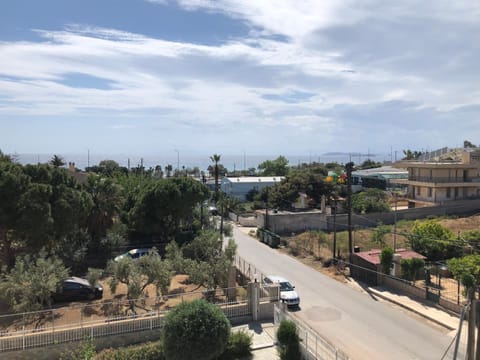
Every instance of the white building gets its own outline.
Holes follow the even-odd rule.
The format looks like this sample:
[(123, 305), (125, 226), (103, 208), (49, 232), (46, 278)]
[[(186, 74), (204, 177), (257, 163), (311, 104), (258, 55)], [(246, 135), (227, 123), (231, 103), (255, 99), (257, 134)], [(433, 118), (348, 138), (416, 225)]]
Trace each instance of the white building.
[(263, 188), (274, 185), (281, 182), (285, 178), (282, 176), (275, 176), (271, 177), (226, 177), (222, 178), (220, 186), (222, 191), (229, 196), (234, 197), (242, 201), (246, 201), (246, 196), (251, 190), (255, 189), (260, 192)]

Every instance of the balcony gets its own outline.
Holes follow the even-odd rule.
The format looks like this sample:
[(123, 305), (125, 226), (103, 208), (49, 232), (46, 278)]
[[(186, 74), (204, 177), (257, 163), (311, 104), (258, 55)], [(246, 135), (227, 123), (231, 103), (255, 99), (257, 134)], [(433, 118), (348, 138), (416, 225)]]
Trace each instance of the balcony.
[(457, 178), (451, 177), (440, 177), (418, 176), (409, 176), (408, 181), (414, 181), (430, 183), (480, 183), (480, 178), (460, 178), (462, 177)]

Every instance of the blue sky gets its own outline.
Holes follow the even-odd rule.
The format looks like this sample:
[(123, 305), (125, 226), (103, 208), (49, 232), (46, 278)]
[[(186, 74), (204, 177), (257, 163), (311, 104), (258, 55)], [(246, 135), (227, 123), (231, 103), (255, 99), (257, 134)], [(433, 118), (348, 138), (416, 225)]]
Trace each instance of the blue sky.
[(226, 154), (297, 155), (342, 152), (387, 153), (408, 148), (420, 150), (459, 146), (466, 139), (480, 145), (480, 3), (473, 1), (427, 1), (341, 0), (335, 1), (261, 0), (88, 0), (76, 1), (54, 0), (9, 0), (0, 2), (0, 149), (7, 153), (83, 153), (88, 150), (107, 154), (173, 154), (176, 148), (183, 154)]

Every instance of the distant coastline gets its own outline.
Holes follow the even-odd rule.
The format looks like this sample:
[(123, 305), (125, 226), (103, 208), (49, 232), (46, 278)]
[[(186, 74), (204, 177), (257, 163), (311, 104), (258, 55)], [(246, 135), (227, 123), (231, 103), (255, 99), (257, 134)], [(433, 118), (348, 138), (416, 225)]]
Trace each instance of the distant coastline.
[[(181, 154), (181, 153), (168, 156), (164, 155), (148, 155), (142, 156), (138, 155), (116, 154), (100, 154), (94, 153), (86, 154), (63, 154), (59, 153), (64, 159), (66, 163), (74, 162), (76, 167), (83, 170), (88, 166), (97, 165), (100, 161), (108, 159), (118, 162), (120, 166), (131, 167), (136, 167), (142, 164), (147, 168), (159, 165), (163, 168), (170, 164), (175, 169), (179, 167), (180, 169), (198, 167), (202, 170), (206, 170), (212, 163), (208, 155), (203, 156), (197, 155)], [(357, 164), (362, 162), (369, 158), (379, 162), (390, 161), (390, 154), (371, 154), (331, 152), (320, 155), (305, 155), (301, 156), (295, 155), (292, 156), (284, 155), (289, 161), (289, 165), (296, 165), (304, 163), (320, 162), (324, 163), (335, 162), (342, 164), (352, 161)], [(239, 155), (221, 155), (221, 162), (229, 171), (238, 170), (246, 170), (250, 168), (257, 168), (260, 163), (267, 160), (273, 160), (279, 156), (269, 155), (254, 155), (243, 154)], [(15, 155), (19, 163), (24, 164), (48, 163), (54, 154), (37, 154), (21, 153)]]

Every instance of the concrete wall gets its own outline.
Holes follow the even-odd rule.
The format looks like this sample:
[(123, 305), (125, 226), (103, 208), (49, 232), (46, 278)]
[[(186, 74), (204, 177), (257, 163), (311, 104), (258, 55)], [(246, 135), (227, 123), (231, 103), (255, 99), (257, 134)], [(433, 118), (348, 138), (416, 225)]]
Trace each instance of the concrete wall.
[[(285, 234), (296, 233), (311, 230), (333, 231), (334, 216), (325, 213), (317, 212), (309, 212), (287, 213), (288, 212), (275, 213), (268, 211), (268, 224), (271, 231), (277, 234)], [(471, 215), (480, 212), (480, 199), (472, 200), (451, 201), (439, 206), (407, 209), (403, 210), (397, 210), (396, 215), (397, 221), (404, 220), (412, 220), (426, 218), (432, 216), (465, 215)], [(375, 213), (358, 215), (352, 213), (352, 226), (369, 227), (374, 227), (379, 223), (388, 224), (394, 224), (395, 215), (393, 211), (386, 213)], [(347, 214), (336, 214), (336, 227), (337, 231), (348, 229)], [(265, 214), (257, 211), (256, 226), (263, 227), (265, 223)]]
[[(296, 233), (314, 229), (326, 230), (327, 226), (326, 218), (326, 214), (317, 211), (313, 212), (294, 212), (296, 213), (284, 212), (274, 213), (270, 211), (268, 213), (268, 228), (273, 232), (277, 234), (284, 234), (294, 232)], [(265, 223), (265, 214), (260, 212), (257, 213), (256, 223), (258, 227), (264, 227)]]
[(257, 225), (257, 220), (254, 214), (248, 215), (240, 215), (233, 212), (229, 212), (229, 219), (241, 225), (241, 226), (250, 227), (256, 227)]

